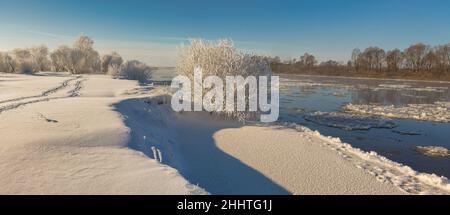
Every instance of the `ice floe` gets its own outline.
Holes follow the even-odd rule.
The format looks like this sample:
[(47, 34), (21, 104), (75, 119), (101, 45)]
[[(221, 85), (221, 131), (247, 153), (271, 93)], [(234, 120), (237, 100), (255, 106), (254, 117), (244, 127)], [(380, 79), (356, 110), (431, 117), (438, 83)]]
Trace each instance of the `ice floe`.
[(393, 118), (414, 119), (418, 120), (440, 122), (450, 122), (450, 102), (436, 102), (432, 104), (411, 104), (404, 106), (397, 106), (389, 105), (391, 106), (373, 105), (362, 105), (348, 104), (343, 106), (343, 110), (348, 113), (370, 114), (371, 115), (383, 116)]
[(438, 146), (416, 146), (416, 151), (424, 155), (434, 157), (450, 157), (450, 150), (446, 148)]
[(333, 112), (322, 112), (318, 111), (308, 115), (304, 116), (305, 120), (321, 125), (331, 127), (340, 128), (346, 130), (368, 130), (372, 128), (382, 128), (391, 129), (397, 126), (392, 120), (384, 118), (376, 117), (370, 117), (359, 115), (343, 113)]
[(375, 91), (380, 90), (402, 90), (417, 91), (436, 92), (444, 92), (450, 89), (448, 87), (436, 86), (425, 86), (423, 87), (419, 86), (415, 86), (404, 84), (380, 84), (377, 86), (371, 88)]

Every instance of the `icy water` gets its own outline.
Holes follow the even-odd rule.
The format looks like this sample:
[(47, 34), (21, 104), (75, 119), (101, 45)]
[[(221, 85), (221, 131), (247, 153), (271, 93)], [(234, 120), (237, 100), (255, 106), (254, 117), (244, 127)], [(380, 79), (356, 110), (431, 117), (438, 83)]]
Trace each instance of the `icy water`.
[[(422, 121), (401, 119), (390, 119), (375, 117), (350, 115), (342, 112), (341, 107), (347, 103), (358, 104), (369, 104), (394, 105), (399, 106), (409, 104), (429, 104), (439, 101), (450, 101), (450, 83), (421, 82), (366, 79), (359, 79), (292, 75), (280, 75), (280, 122), (291, 122), (306, 126), (327, 136), (339, 137), (341, 140), (365, 151), (374, 151), (394, 161), (410, 166), (417, 171), (442, 175), (450, 178), (450, 157), (430, 157), (416, 152), (416, 146), (440, 146), (450, 149), (450, 123), (438, 123)], [(153, 79), (166, 84), (176, 75), (175, 68), (159, 68), (154, 73)]]
[[(367, 151), (374, 151), (394, 161), (405, 164), (420, 172), (434, 173), (450, 177), (450, 157), (430, 157), (416, 152), (416, 146), (442, 146), (450, 150), (450, 123), (438, 123), (405, 119), (367, 118), (355, 117), (355, 115), (342, 113), (341, 107), (347, 103), (358, 104), (374, 104), (402, 106), (408, 104), (427, 104), (439, 101), (450, 101), (450, 83), (396, 81), (389, 80), (357, 79), (310, 76), (290, 75), (282, 75), (280, 85), (280, 121), (297, 123), (319, 131), (324, 135), (338, 137), (344, 142), (350, 143), (354, 147)], [(317, 115), (317, 111), (326, 112)]]

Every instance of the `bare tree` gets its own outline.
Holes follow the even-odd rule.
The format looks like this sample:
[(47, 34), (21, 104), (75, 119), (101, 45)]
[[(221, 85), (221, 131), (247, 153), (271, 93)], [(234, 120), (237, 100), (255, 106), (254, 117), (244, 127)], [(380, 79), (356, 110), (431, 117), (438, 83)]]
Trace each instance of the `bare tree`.
[(386, 57), (387, 67), (389, 71), (393, 71), (395, 72), (399, 70), (402, 66), (403, 60), (403, 53), (398, 49), (393, 49), (395, 50), (388, 51), (386, 55)]
[(436, 48), (435, 52), (437, 59), (438, 66), (441, 71), (446, 72), (450, 74), (450, 44), (445, 44), (447, 45), (441, 45), (437, 47)]
[(333, 60), (330, 60), (320, 63), (320, 66), (323, 67), (336, 67), (340, 66), (339, 62)]
[(308, 53), (305, 53), (304, 55), (300, 57), (300, 63), (305, 66), (309, 68), (312, 68), (317, 62), (314, 56)]
[(425, 56), (428, 52), (429, 47), (421, 43), (419, 43), (411, 46), (404, 51), (404, 55), (405, 61), (407, 68), (414, 70), (419, 70), (423, 68), (424, 60)]
[(422, 67), (423, 70), (431, 71), (433, 68), (437, 68), (438, 62), (438, 58), (434, 51), (432, 50), (431, 50), (424, 56), (423, 60)]
[(351, 63), (355, 69), (357, 71), (358, 71), (361, 65), (360, 64), (359, 59), (361, 56), (361, 52), (359, 48), (356, 48), (352, 50)]
[(366, 48), (359, 58), (360, 63), (367, 69), (370, 70), (376, 69), (377, 70), (381, 70), (383, 66), (383, 64), (385, 60), (386, 55), (384, 50), (380, 48), (376, 47), (368, 47), (370, 48)]

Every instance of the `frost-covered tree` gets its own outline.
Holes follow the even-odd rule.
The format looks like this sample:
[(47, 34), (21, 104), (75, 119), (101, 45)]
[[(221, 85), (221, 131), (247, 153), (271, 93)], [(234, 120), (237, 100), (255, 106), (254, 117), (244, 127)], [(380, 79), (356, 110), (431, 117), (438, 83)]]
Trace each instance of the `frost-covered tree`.
[(109, 66), (112, 58), (112, 55), (108, 54), (106, 54), (101, 57), (101, 72), (105, 74), (108, 73)]
[(100, 55), (93, 48), (94, 41), (87, 36), (82, 35), (75, 40), (73, 47), (72, 59), (75, 65), (75, 70), (73, 73), (79, 74), (82, 73), (94, 73), (100, 71), (101, 67)]
[(93, 50), (93, 40), (86, 36), (82, 35), (74, 42), (73, 48), (66, 46), (61, 46), (51, 54), (53, 69), (57, 71), (67, 71), (75, 74), (88, 73), (92, 73), (99, 72), (101, 68), (101, 64), (100, 57), (97, 51)]
[(7, 53), (0, 53), (0, 72), (11, 73), (15, 73), (16, 63), (12, 57)]
[(59, 47), (54, 51), (50, 54), (50, 56), (52, 63), (52, 68), (53, 70), (58, 72), (63, 71), (72, 72), (73, 68), (73, 63), (71, 59), (72, 49), (69, 47), (64, 45)]
[(131, 60), (133, 61), (128, 61), (123, 64), (120, 68), (119, 74), (118, 77), (121, 78), (131, 80), (136, 80), (140, 82), (141, 83), (146, 83), (151, 80), (152, 74), (152, 68), (146, 65), (146, 64), (136, 60)]
[(36, 72), (41, 71), (45, 71), (50, 69), (50, 65), (51, 63), (48, 58), (49, 53), (48, 48), (44, 45), (39, 45), (41, 46), (37, 46), (30, 48), (30, 53), (35, 66), (34, 71)]
[(34, 67), (35, 69), (35, 64), (32, 57), (31, 53), (29, 49), (15, 49), (12, 51), (12, 55), (15, 62), (15, 65), (14, 72), (19, 73), (30, 74), (35, 72)]
[(117, 76), (119, 72), (121, 66), (123, 62), (123, 58), (117, 53), (115, 52), (110, 53), (112, 54), (107, 54), (102, 57), (101, 61), (102, 73), (109, 74), (113, 76)]
[(94, 42), (92, 39), (87, 36), (82, 34), (74, 41), (73, 47), (76, 49), (78, 49), (85, 52), (93, 50), (93, 46)]
[[(180, 73), (186, 76), (192, 81), (194, 80), (194, 72), (196, 67), (200, 67), (202, 69), (203, 77), (212, 76), (217, 76), (226, 81), (226, 76), (241, 76), (245, 78), (249, 76), (253, 76), (258, 77), (263, 75), (268, 76), (272, 74), (270, 67), (264, 57), (257, 56), (241, 52), (236, 49), (232, 41), (228, 40), (220, 40), (217, 42), (211, 42), (198, 39), (190, 41), (190, 44), (183, 45), (179, 47), (179, 61), (177, 65), (177, 68)], [(217, 114), (241, 120), (244, 120), (255, 116), (248, 112), (229, 111), (225, 110), (214, 112)], [(258, 93), (256, 92), (248, 92), (248, 94), (253, 93)], [(191, 100), (195, 102), (195, 98)]]

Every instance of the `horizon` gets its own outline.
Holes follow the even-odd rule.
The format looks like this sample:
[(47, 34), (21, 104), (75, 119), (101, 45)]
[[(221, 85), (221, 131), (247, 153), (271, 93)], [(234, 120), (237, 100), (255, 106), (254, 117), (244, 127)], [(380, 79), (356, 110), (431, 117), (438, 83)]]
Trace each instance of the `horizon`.
[(420, 42), (431, 45), (446, 44), (450, 42), (450, 13), (450, 2), (439, 0), (428, 2), (396, 0), (390, 1), (385, 0), (379, 1), (371, 0), (362, 2), (354, 0), (338, 1), (323, 0), (319, 1), (285, 1), (272, 4), (267, 1), (251, 1), (239, 2), (239, 7), (234, 7), (237, 1), (217, 2), (198, 1), (194, 4), (182, 1), (130, 1), (125, 4), (120, 1), (90, 1), (64, 2), (52, 0), (45, 0), (37, 2), (7, 0), (0, 3), (0, 12), (5, 18), (0, 23), (0, 52), (9, 51), (15, 48), (21, 48), (44, 44), (53, 50), (60, 45), (66, 44), (70, 45), (76, 37), (82, 33), (94, 39), (94, 46), (102, 55), (117, 50), (126, 60), (135, 59), (143, 61), (151, 66), (170, 67), (175, 66), (177, 57), (177, 46), (186, 42), (191, 38), (200, 38), (211, 40), (226, 38), (232, 39), (238, 48), (245, 51), (264, 55), (279, 56), (283, 59), (297, 58), (306, 52), (315, 55), (319, 61), (334, 60), (345, 62), (350, 59), (351, 51), (355, 48), (363, 49), (370, 46), (376, 46), (386, 49), (398, 48), (403, 49), (414, 43)]

